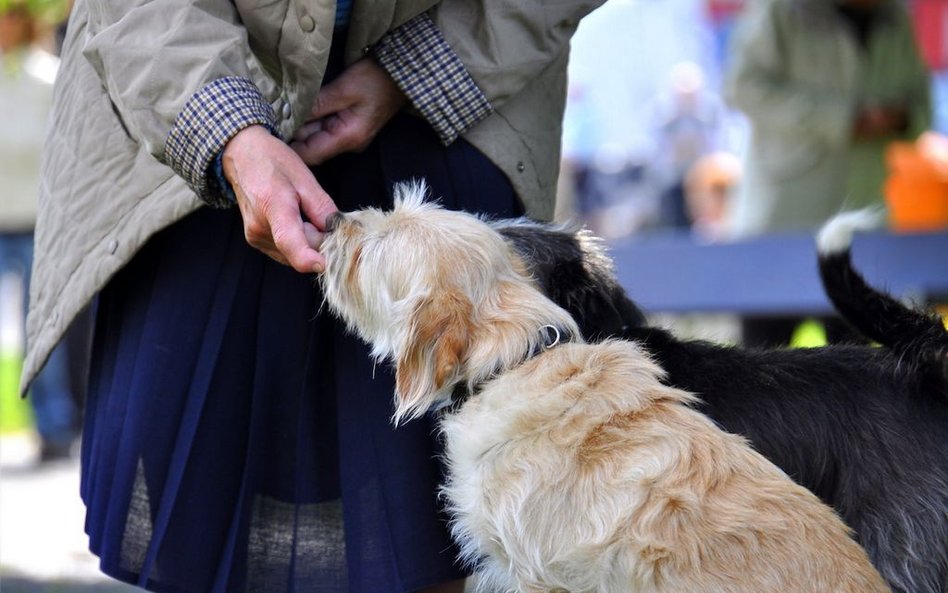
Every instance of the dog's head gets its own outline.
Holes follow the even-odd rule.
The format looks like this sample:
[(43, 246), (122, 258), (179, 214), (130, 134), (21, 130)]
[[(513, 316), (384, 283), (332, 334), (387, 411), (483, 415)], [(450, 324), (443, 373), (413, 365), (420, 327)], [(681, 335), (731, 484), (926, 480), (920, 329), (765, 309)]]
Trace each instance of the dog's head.
[(519, 363), (528, 353), (542, 347), (548, 325), (577, 338), (580, 331), (568, 313), (537, 291), (520, 259), (497, 232), (476, 216), (444, 209), (424, 201), (425, 187), (419, 184), (397, 186), (393, 211), (368, 209), (332, 216), (329, 235), (321, 248), (327, 263), (321, 282), (325, 299), (333, 311), (373, 347), (374, 356), (396, 362), (396, 421), (417, 416), (450, 400), (451, 391), (458, 383), (473, 385)]
[(632, 328), (644, 327), (647, 323), (645, 315), (628, 297), (616, 278), (614, 265), (601, 240), (588, 231), (564, 225), (551, 225), (523, 219), (493, 221), (492, 225), (514, 249), (522, 260), (541, 291), (553, 301), (568, 311), (578, 324), (585, 339), (596, 342), (609, 337), (622, 337)]

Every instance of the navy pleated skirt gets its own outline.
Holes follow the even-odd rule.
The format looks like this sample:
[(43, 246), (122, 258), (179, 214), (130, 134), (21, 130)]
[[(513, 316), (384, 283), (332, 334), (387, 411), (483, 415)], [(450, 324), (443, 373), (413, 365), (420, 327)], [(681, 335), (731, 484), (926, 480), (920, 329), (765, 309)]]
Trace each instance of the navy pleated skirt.
[[(245, 244), (239, 212), (202, 209), (155, 236), (100, 294), (82, 452), (82, 497), (87, 507), (86, 530), (104, 573), (153, 591), (175, 593), (404, 592), (463, 577), (436, 491), (443, 474), (431, 418), (392, 427), (393, 375), (387, 365), (373, 365), (365, 346), (324, 310), (315, 280), (274, 262)], [(342, 156), (315, 173), (342, 210), (390, 205), (393, 182), (423, 177), (446, 207), (506, 216), (522, 214), (508, 179), (481, 154), (463, 141), (443, 148), (427, 125), (408, 116), (398, 116), (364, 153)]]

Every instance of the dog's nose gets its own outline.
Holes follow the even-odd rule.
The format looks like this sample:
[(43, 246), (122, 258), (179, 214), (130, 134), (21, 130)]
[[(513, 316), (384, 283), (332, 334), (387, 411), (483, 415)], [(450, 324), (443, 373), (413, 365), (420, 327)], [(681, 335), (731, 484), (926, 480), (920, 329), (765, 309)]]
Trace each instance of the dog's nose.
[(326, 220), (325, 232), (330, 233), (337, 229), (339, 225), (343, 222), (344, 216), (341, 212), (337, 211), (328, 216)]

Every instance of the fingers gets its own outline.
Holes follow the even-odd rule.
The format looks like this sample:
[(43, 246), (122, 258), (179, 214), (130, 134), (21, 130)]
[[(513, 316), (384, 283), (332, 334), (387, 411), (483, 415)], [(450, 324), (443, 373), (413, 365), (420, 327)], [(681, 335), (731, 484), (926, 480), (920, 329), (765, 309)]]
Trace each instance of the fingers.
[(290, 145), (291, 147), (307, 165), (318, 165), (326, 161), (334, 153), (333, 146), (337, 143), (338, 138), (327, 131), (328, 126), (320, 125), (318, 131), (300, 140), (295, 140)]
[(224, 172), (234, 188), (244, 225), (245, 238), (249, 244), (280, 263), (286, 264), (303, 273), (322, 272), (326, 261), (318, 251), (322, 238), (319, 229), (324, 226), (326, 217), (337, 209), (332, 200), (319, 185), (312, 173), (293, 151), (267, 131), (263, 134), (242, 131), (227, 144), (224, 155)]
[(372, 136), (368, 129), (368, 124), (357, 112), (349, 111), (329, 116), (319, 122), (319, 126), (312, 126), (316, 131), (308, 136), (298, 139), (290, 145), (308, 165), (316, 165), (324, 162), (333, 157), (346, 152), (354, 152), (364, 149), (370, 141)]
[(293, 207), (291, 202), (285, 201), (280, 204), (292, 206), (276, 208), (269, 213), (270, 227), (273, 243), (279, 252), (296, 271), (303, 273), (322, 272), (325, 267), (325, 261), (322, 255), (311, 246), (304, 229), (304, 223), (299, 214), (299, 210)]
[(302, 142), (311, 136), (320, 132), (323, 131), (324, 124), (322, 120), (314, 120), (306, 123), (294, 134), (293, 141), (296, 142)]
[(325, 222), (327, 217), (338, 209), (329, 195), (318, 182), (310, 169), (304, 166), (289, 171), (289, 179), (297, 206), (297, 215), (302, 214), (301, 220), (313, 227), (311, 232), (320, 233), (325, 229)]
[(314, 225), (299, 218), (298, 215), (289, 214), (285, 216), (277, 216), (271, 221), (270, 232), (256, 232), (245, 228), (245, 237), (249, 245), (257, 249), (281, 264), (289, 266), (301, 273), (321, 273), (325, 268), (325, 259), (318, 251), (324, 240), (325, 234), (319, 231)]
[(317, 120), (347, 108), (353, 103), (353, 98), (348, 96), (345, 90), (347, 87), (347, 74), (343, 74), (340, 78), (323, 86), (319, 91), (315, 100), (313, 106), (310, 116), (311, 120)]
[(292, 187), (286, 188), (292, 195), (282, 201), (287, 207), (267, 212), (274, 244), (295, 270), (303, 272), (322, 272), (325, 267), (325, 260), (318, 250), (322, 243), (324, 236), (321, 230), (325, 229), (326, 220), (328, 216), (337, 210), (334, 202), (318, 183), (309, 169), (302, 167), (294, 170), (289, 180)]
[(292, 147), (308, 165), (316, 165), (342, 153), (363, 150), (383, 126), (408, 100), (388, 74), (371, 59), (363, 59), (354, 63), (337, 78), (319, 91), (310, 114), (311, 120), (295, 134)]
[(324, 261), (317, 250), (322, 241), (314, 226), (310, 232), (305, 228), (307, 224), (301, 219), (295, 197), (284, 194), (291, 199), (251, 199), (241, 191), (237, 191), (238, 203), (244, 223), (244, 235), (248, 244), (281, 264), (288, 265), (303, 273), (321, 272), (324, 267)]
[(303, 230), (308, 244), (312, 249), (319, 250), (325, 238), (325, 234), (321, 232), (312, 224), (304, 220), (303, 225)]
[(314, 227), (317, 232), (326, 232), (326, 222), (329, 216), (338, 210), (335, 204), (323, 191), (321, 195), (304, 192), (300, 194), (300, 209), (305, 217)]

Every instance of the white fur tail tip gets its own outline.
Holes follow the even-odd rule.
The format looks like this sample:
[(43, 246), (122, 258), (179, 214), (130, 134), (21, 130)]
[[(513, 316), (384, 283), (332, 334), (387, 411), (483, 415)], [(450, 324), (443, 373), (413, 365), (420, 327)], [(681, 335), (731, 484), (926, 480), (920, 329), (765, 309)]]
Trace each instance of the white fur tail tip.
[(847, 251), (851, 246), (855, 232), (872, 230), (880, 227), (884, 221), (882, 208), (871, 207), (856, 211), (843, 212), (835, 216), (825, 223), (819, 231), (816, 238), (817, 248), (820, 255), (833, 255)]

